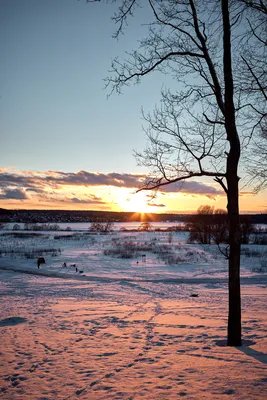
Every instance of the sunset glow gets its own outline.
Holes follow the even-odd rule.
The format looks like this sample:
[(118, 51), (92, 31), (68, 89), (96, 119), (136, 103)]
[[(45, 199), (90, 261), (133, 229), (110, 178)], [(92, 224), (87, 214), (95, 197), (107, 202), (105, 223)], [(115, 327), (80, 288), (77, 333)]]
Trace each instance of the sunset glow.
[[(140, 180), (144, 175), (129, 173), (98, 173), (87, 171), (68, 172), (52, 171), (21, 171), (5, 168), (0, 169), (0, 179), (3, 183), (0, 189), (0, 208), (13, 209), (51, 209), (84, 210), (123, 211), (137, 213), (194, 213), (202, 205), (209, 205), (215, 208), (226, 209), (226, 197), (223, 191), (212, 183), (207, 182), (203, 183), (194, 181), (189, 183), (185, 182), (181, 188), (173, 187), (164, 192), (159, 191), (154, 197), (150, 191), (135, 192), (140, 185)], [(245, 213), (257, 213), (266, 212), (267, 206), (267, 191), (265, 190), (256, 195), (250, 191), (240, 191), (240, 212)]]
[(141, 213), (148, 213), (157, 211), (156, 207), (152, 207), (148, 204), (148, 200), (147, 193), (143, 192), (138, 192), (140, 193), (135, 193), (129, 194), (126, 200), (118, 201), (119, 206), (121, 207), (123, 211), (127, 211)]
[[(103, 80), (108, 75), (111, 59), (124, 57), (127, 46), (127, 39), (116, 41), (112, 38), (115, 27), (111, 19), (113, 4), (109, 8), (105, 2), (89, 6), (86, 1), (59, 0), (46, 2), (23, 0), (1, 2), (2, 23), (0, 27), (1, 37), (9, 39), (0, 42), (3, 59), (1, 75), (5, 83), (1, 88), (2, 109), (1, 122), (2, 139), (0, 150), (0, 208), (13, 209), (47, 209), (122, 211), (142, 213), (193, 213), (201, 205), (209, 205), (218, 208), (226, 208), (226, 197), (221, 186), (212, 179), (202, 177), (201, 180), (188, 180), (182, 184), (165, 187), (163, 192), (159, 191), (153, 200), (149, 191), (136, 194), (150, 170), (139, 166), (133, 156), (133, 148), (140, 152), (148, 145), (142, 127), (144, 122), (140, 108), (149, 113), (155, 104), (160, 104), (163, 80), (156, 74), (123, 92), (123, 96), (112, 96), (107, 99), (108, 91), (103, 90)], [(267, 190), (254, 195), (251, 187), (240, 190), (240, 211), (258, 213), (267, 211)], [(127, 34), (131, 48), (142, 36), (138, 18), (133, 18)], [(164, 84), (173, 86), (173, 78), (164, 74)], [(246, 171), (241, 172), (240, 188), (244, 187), (243, 179)], [(140, 18), (146, 10), (140, 8)]]

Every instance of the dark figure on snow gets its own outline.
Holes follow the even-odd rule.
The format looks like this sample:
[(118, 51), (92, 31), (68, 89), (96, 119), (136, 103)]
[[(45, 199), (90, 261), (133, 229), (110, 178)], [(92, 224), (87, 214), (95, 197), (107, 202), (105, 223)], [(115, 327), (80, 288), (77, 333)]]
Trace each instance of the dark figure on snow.
[(37, 264), (38, 270), (41, 264), (45, 264), (46, 263), (44, 258), (43, 257), (39, 257), (37, 260)]

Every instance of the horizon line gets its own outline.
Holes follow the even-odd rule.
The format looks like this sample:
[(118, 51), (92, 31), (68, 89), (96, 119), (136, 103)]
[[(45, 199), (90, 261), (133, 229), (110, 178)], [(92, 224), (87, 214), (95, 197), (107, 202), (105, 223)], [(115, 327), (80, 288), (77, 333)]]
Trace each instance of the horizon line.
[[(127, 214), (142, 214), (149, 215), (147, 214), (164, 215), (184, 215), (197, 213), (197, 210), (174, 212), (163, 212), (159, 213), (155, 212), (145, 212), (127, 211), (123, 211), (101, 210), (96, 210), (90, 209), (86, 210), (82, 209), (83, 210), (75, 209), (36, 209), (28, 208), (30, 209), (24, 208), (26, 209), (18, 208), (20, 209), (13, 208), (7, 209), (9, 208), (4, 208), (0, 207), (0, 210), (5, 211), (14, 211), (19, 212), (17, 211), (38, 212), (92, 212), (111, 213), (116, 214), (114, 213)], [(265, 211), (257, 211), (259, 212), (252, 211), (246, 211), (248, 210), (240, 212), (240, 215), (248, 214), (252, 215), (267, 214), (267, 210)]]

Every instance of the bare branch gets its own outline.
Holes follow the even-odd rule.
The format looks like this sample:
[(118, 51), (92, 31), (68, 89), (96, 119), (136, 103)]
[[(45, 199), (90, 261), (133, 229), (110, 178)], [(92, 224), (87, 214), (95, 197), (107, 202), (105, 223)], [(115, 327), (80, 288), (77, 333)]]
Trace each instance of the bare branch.
[(197, 14), (194, 2), (193, 0), (189, 0), (190, 5), (192, 10), (195, 29), (197, 35), (202, 45), (204, 55), (214, 84), (214, 93), (216, 97), (218, 105), (224, 115), (224, 104), (221, 91), (221, 87), (219, 83), (218, 77), (213, 63), (211, 59), (206, 45), (206, 41), (205, 38), (200, 31), (198, 21)]
[(242, 58), (245, 63), (251, 74), (255, 80), (258, 86), (260, 91), (264, 97), (267, 102), (267, 94), (264, 87), (262, 85), (255, 73), (251, 67), (246, 59), (242, 56)]
[(219, 178), (219, 176), (217, 176), (214, 178), (214, 182), (215, 181), (220, 184), (223, 189), (224, 190), (226, 194), (228, 194), (228, 190), (225, 184), (224, 183), (222, 178)]
[(212, 124), (216, 124), (225, 125), (225, 123), (221, 121), (215, 120), (214, 121), (208, 118), (208, 117), (204, 112), (203, 114), (204, 116), (207, 121), (208, 122)]
[(222, 249), (219, 243), (215, 243), (217, 244), (217, 247), (221, 254), (228, 260), (229, 260), (229, 245), (226, 246), (225, 249)]
[[(201, 58), (205, 57), (201, 54), (196, 53), (188, 51), (179, 51), (181, 52), (175, 51), (177, 52), (170, 52), (164, 55), (159, 55), (157, 56), (161, 58), (155, 62), (152, 62), (152, 60), (150, 60), (149, 64), (152, 64), (148, 67), (144, 67), (144, 65), (146, 60), (143, 60), (143, 65), (140, 72), (135, 72), (128, 75), (126, 75), (123, 73), (119, 73), (119, 77), (118, 78), (114, 80), (111, 78), (108, 79), (109, 84), (111, 81), (115, 86), (117, 91), (119, 91), (119, 87), (123, 84), (128, 84), (126, 83), (134, 78), (137, 78), (142, 77), (157, 69), (163, 62), (172, 58), (176, 56), (183, 57), (187, 57), (185, 56), (192, 57)], [(124, 68), (124, 66), (118, 63), (116, 59), (115, 61), (114, 59), (113, 68), (117, 73), (119, 71), (115, 68), (115, 63), (116, 63)]]
[(162, 182), (162, 178), (161, 178), (156, 181), (158, 181), (156, 184), (154, 180), (152, 180), (148, 181), (146, 186), (143, 187), (138, 189), (137, 192), (139, 192), (145, 190), (152, 190), (157, 189), (164, 186), (182, 181), (189, 179), (191, 179), (194, 177), (199, 177), (203, 176), (216, 177), (218, 176), (225, 177), (225, 174), (221, 173), (203, 171), (198, 173), (193, 173), (193, 172), (188, 175), (183, 176), (173, 179), (169, 179), (165, 181)]

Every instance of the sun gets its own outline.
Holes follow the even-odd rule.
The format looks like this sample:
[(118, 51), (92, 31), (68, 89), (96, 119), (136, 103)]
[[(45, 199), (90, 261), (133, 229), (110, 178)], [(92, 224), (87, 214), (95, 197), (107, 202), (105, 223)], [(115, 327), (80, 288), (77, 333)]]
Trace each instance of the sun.
[(126, 199), (122, 199), (118, 201), (119, 204), (124, 211), (140, 213), (140, 214), (149, 213), (152, 211), (150, 206), (148, 204), (148, 199), (146, 193), (142, 192), (138, 192), (140, 193), (136, 193), (128, 195)]

